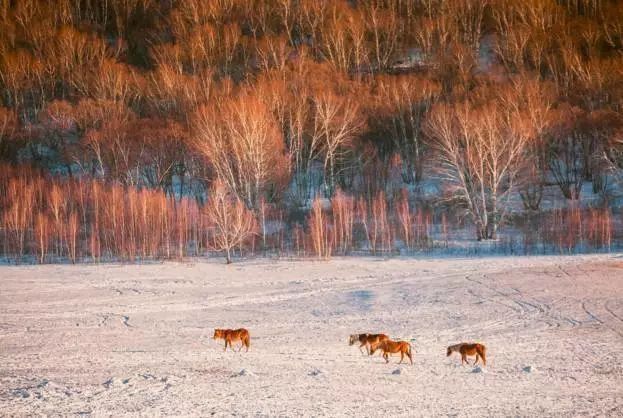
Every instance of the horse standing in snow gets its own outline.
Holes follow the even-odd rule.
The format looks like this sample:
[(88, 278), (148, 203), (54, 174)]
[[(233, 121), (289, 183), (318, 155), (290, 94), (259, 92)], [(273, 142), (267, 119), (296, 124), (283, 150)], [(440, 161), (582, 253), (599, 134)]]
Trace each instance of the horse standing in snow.
[(234, 330), (228, 329), (215, 329), (213, 338), (214, 340), (221, 339), (225, 340), (225, 346), (224, 351), (226, 351), (228, 344), (233, 351), (232, 342), (240, 340), (241, 344), (238, 351), (240, 351), (244, 345), (246, 347), (246, 352), (248, 352), (250, 344), (250, 335), (247, 329), (242, 328)]
[(363, 334), (354, 334), (350, 335), (349, 340), (349, 345), (351, 346), (358, 342), (360, 343), (359, 349), (362, 353), (364, 352), (360, 349), (365, 346), (366, 348), (366, 353), (370, 354), (370, 348), (373, 344), (377, 344), (381, 342), (389, 339), (387, 335), (383, 334), (369, 334), (365, 333)]
[(449, 356), (454, 352), (458, 352), (461, 356), (462, 364), (466, 363), (470, 364), (468, 360), (467, 361), (467, 356), (475, 356), (475, 360), (473, 366), (477, 364), (479, 358), (482, 359), (483, 365), (487, 366), (486, 365), (486, 348), (483, 344), (475, 343), (461, 343), (454, 345), (447, 347), (447, 356)]
[(383, 351), (383, 356), (387, 363), (389, 363), (389, 354), (400, 353), (401, 357), (399, 364), (403, 361), (405, 354), (409, 359), (411, 364), (413, 364), (412, 357), (411, 346), (408, 342), (402, 341), (396, 341), (386, 340), (371, 346), (370, 355), (373, 355), (376, 350), (379, 349)]

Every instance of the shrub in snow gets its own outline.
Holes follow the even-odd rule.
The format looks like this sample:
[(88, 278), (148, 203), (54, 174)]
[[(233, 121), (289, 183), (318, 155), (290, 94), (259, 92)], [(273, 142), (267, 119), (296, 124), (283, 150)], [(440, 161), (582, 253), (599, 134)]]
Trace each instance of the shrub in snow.
[(254, 376), (256, 375), (252, 372), (245, 369), (243, 369), (234, 375), (234, 377), (241, 376)]
[(324, 374), (324, 371), (320, 369), (314, 368), (309, 373), (310, 376), (318, 376)]

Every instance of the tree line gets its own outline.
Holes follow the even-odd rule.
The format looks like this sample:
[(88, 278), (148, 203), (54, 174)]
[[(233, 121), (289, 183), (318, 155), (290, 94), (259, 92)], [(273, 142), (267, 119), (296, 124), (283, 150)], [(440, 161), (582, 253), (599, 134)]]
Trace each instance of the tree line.
[[(623, 167), (623, 7), (615, 0), (368, 0), (354, 1), (282, 0), (111, 0), (104, 2), (85, 0), (0, 0), (0, 162), (8, 177), (1, 209), (5, 246), (21, 246), (7, 225), (17, 223), (18, 201), (36, 202), (60, 224), (54, 192), (65, 200), (89, 188), (88, 210), (68, 212), (64, 228), (75, 222), (84, 248), (91, 235), (98, 199), (93, 196), (93, 185), (106, 196), (119, 193), (125, 209), (142, 194), (166, 201), (146, 206), (170, 207), (175, 219), (182, 203), (204, 216), (179, 254), (201, 245), (224, 249), (266, 243), (270, 221), (281, 225), (288, 246), (305, 241), (317, 254), (346, 253), (352, 239), (366, 242), (365, 248), (396, 248), (396, 238), (406, 247), (415, 234), (431, 237), (422, 225), (461, 227), (466, 221), (478, 240), (497, 239), (500, 226), (555, 217), (571, 221), (573, 211), (582, 211), (581, 219), (611, 218)], [(547, 188), (557, 188), (566, 214), (552, 212), (543, 204)], [(595, 207), (584, 210), (580, 204), (589, 183)], [(163, 231), (154, 255), (177, 240)], [(55, 242), (71, 258), (65, 230)], [(37, 220), (31, 218), (28, 237), (34, 240)], [(416, 228), (409, 223), (417, 216), (430, 219)], [(221, 232), (200, 240), (201, 229)], [(54, 183), (64, 191), (31, 185)], [(434, 197), (424, 192), (433, 183), (438, 190)], [(521, 200), (521, 220), (514, 199)], [(27, 186), (23, 178), (39, 178)], [(22, 196), (30, 186), (33, 198)]]

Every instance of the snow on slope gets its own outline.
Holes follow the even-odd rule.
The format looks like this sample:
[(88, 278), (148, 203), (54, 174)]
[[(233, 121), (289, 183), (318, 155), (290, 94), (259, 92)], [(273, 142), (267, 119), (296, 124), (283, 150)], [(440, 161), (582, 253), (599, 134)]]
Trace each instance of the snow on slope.
[[(453, 259), (404, 259), (344, 258), (326, 262), (253, 260), (228, 266), (209, 262), (132, 265), (0, 267), (0, 414), (23, 416), (35, 414), (130, 415), (354, 416), (512, 415), (531, 416), (589, 415), (621, 416), (623, 409), (623, 260), (620, 255)], [(415, 365), (397, 365), (397, 356), (387, 366), (379, 356), (368, 357), (346, 344), (349, 333), (377, 331), (413, 341)], [(444, 357), (447, 344), (476, 339), (488, 345), (489, 365), (481, 369), (460, 365), (460, 359)], [(244, 327), (252, 332), (250, 353), (222, 352), (222, 343), (211, 340), (213, 327)]]

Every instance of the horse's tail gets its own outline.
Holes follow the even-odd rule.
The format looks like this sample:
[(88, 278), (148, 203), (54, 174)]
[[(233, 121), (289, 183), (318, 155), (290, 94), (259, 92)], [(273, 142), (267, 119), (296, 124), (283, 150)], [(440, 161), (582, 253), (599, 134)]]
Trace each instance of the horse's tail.
[(485, 364), (486, 366), (486, 346), (481, 344), (480, 346), (481, 350), (481, 354), (480, 354), (482, 358), (484, 366)]
[(413, 364), (412, 346), (411, 345), (408, 341), (407, 343), (407, 354), (409, 358), (411, 364)]

